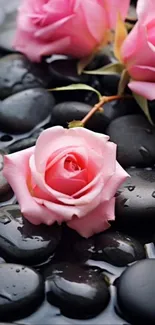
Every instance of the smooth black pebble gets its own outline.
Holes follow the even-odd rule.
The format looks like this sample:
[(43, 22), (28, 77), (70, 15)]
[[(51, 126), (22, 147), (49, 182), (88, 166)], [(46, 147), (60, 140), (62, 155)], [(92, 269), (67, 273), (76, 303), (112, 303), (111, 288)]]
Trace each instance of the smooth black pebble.
[(34, 133), (30, 135), (30, 137), (25, 138), (18, 141), (16, 141), (7, 147), (8, 152), (11, 153), (12, 153), (26, 149), (35, 145), (38, 138), (41, 133), (44, 129), (42, 128), (38, 128), (40, 129), (37, 129)]
[(124, 233), (124, 231), (133, 235), (139, 236), (148, 241), (152, 241), (152, 237), (155, 233), (155, 173), (155, 169), (149, 168), (128, 168), (127, 171), (131, 177), (127, 179), (125, 183), (121, 186), (116, 195), (116, 223), (117, 229), (121, 229)]
[(131, 266), (126, 269), (121, 276), (118, 282), (117, 291), (117, 300), (119, 308), (123, 315), (127, 320), (133, 324), (155, 324), (155, 259), (147, 259), (138, 262)]
[(0, 125), (1, 129), (14, 133), (22, 133), (30, 131), (35, 127), (41, 123), (42, 123), (48, 119), (50, 120), (50, 113), (54, 104), (54, 100), (53, 95), (46, 90), (42, 88), (36, 88), (34, 89), (28, 89), (13, 95), (4, 100), (0, 108)]
[(47, 88), (50, 82), (50, 78), (48, 69), (48, 65), (45, 63), (37, 64), (30, 61), (24, 56), (20, 54), (10, 54), (0, 59), (0, 98), (3, 99), (13, 94), (21, 91), (27, 89), (36, 88), (40, 87)]
[(49, 68), (52, 78), (54, 87), (58, 87), (66, 86), (71, 84), (80, 83), (84, 83), (88, 80), (88, 76), (86, 75), (78, 75), (77, 70), (77, 63), (78, 61), (74, 59), (61, 59), (57, 60), (54, 60), (50, 65), (49, 63)]
[(70, 318), (83, 319), (93, 318), (105, 309), (110, 299), (110, 294), (106, 281), (105, 283), (104, 275), (99, 272), (98, 269), (92, 269), (88, 267), (73, 264), (62, 263), (55, 265), (53, 265), (45, 271), (47, 295), (48, 302), (55, 305), (60, 308), (62, 314)]
[(49, 227), (45, 225), (36, 226), (31, 224), (24, 218), (23, 218), (18, 205), (11, 205), (0, 208), (0, 256), (4, 258), (8, 262), (12, 262), (24, 264), (29, 265), (34, 265), (42, 263), (47, 261), (53, 254), (56, 248), (60, 241), (61, 237), (61, 227), (54, 225)]
[(117, 155), (117, 159), (123, 167), (136, 166), (142, 166), (146, 167), (155, 164), (155, 151), (154, 147), (155, 141), (155, 128), (150, 125), (146, 118), (142, 115), (128, 115), (124, 116), (118, 118), (111, 122), (107, 129), (107, 133), (110, 137), (111, 141), (115, 142), (118, 146)]
[(133, 238), (123, 234), (124, 233), (108, 231), (107, 232), (97, 235), (95, 241), (95, 252), (92, 257), (94, 259), (101, 261), (105, 261), (113, 265), (120, 267), (127, 266), (127, 264), (132, 263), (137, 260), (144, 259), (146, 256), (145, 250), (143, 246), (138, 241)]
[[(80, 120), (84, 118), (92, 108), (90, 105), (84, 103), (78, 102), (64, 102), (56, 105), (51, 111), (51, 120), (53, 125), (60, 125), (67, 128), (68, 126), (68, 122), (75, 120)], [(108, 124), (108, 120), (104, 115), (104, 114), (100, 112), (96, 112), (86, 125), (87, 128), (93, 131), (100, 132), (104, 132), (106, 127)]]
[(4, 176), (2, 171), (0, 171), (0, 203), (3, 202), (10, 200), (13, 196), (14, 194), (9, 184)]
[(43, 280), (40, 275), (33, 270), (25, 266), (20, 265), (16, 264), (8, 264), (0, 264), (0, 321), (11, 321), (26, 317), (27, 316), (34, 312), (44, 299), (44, 284)]

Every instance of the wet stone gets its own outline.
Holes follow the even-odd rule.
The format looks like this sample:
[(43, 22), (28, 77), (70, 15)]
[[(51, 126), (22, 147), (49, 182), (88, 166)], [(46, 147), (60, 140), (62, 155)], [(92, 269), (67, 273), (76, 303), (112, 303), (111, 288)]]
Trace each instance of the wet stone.
[(88, 76), (84, 75), (78, 75), (77, 70), (77, 63), (78, 61), (74, 59), (61, 59), (59, 60), (54, 60), (49, 66), (49, 67), (53, 82), (53, 86), (56, 87), (60, 87), (69, 85), (75, 83), (84, 83), (88, 80)]
[(37, 64), (30, 61), (22, 55), (18, 54), (10, 54), (0, 59), (0, 98), (3, 99), (16, 93), (26, 89), (36, 88), (40, 87), (47, 88), (50, 82), (50, 78), (48, 69), (48, 65), (45, 63)]
[(21, 133), (28, 132), (41, 123), (42, 125), (45, 120), (50, 119), (50, 111), (54, 105), (54, 99), (52, 95), (46, 90), (42, 88), (34, 88), (36, 89), (31, 89), (20, 92), (11, 96), (4, 100), (0, 108), (0, 126), (2, 130), (8, 131), (14, 133)]
[(112, 120), (113, 120), (122, 116), (127, 115), (139, 114), (139, 107), (134, 98), (128, 99), (130, 98), (126, 99), (116, 100), (105, 104), (104, 107), (104, 115), (108, 122), (109, 125)]
[[(51, 120), (53, 125), (60, 125), (67, 128), (68, 124), (68, 122), (75, 120), (80, 120), (84, 118), (91, 109), (92, 107), (89, 105), (84, 103), (78, 102), (64, 102), (56, 105), (51, 111), (52, 112), (51, 116)], [(96, 112), (86, 125), (87, 128), (93, 131), (100, 132), (104, 132), (106, 127), (108, 124), (108, 119), (106, 119), (104, 115), (100, 112)]]
[(0, 209), (0, 256), (4, 258), (8, 262), (21, 263), (27, 265), (36, 265), (47, 261), (54, 253), (56, 248), (60, 241), (61, 237), (61, 228), (56, 225), (50, 227), (45, 225), (36, 226), (31, 224), (25, 219), (22, 216), (18, 205), (12, 205), (10, 206), (6, 206)]
[(150, 125), (146, 118), (142, 115), (129, 115), (123, 116), (118, 118), (111, 122), (107, 130), (107, 133), (110, 137), (111, 141), (115, 142), (118, 146), (117, 155), (117, 159), (123, 167), (136, 166), (142, 166), (147, 167), (155, 163), (155, 152), (154, 148), (155, 138), (155, 128)]
[(155, 324), (155, 259), (148, 259), (144, 260), (138, 262), (126, 269), (124, 273), (121, 276), (118, 282), (117, 291), (117, 298), (118, 306), (123, 317), (133, 324)]
[(88, 259), (100, 261), (104, 261), (115, 266), (121, 267), (126, 266), (130, 263), (132, 263), (137, 260), (144, 259), (146, 256), (145, 250), (142, 244), (137, 240), (129, 236), (117, 231), (108, 230), (98, 235), (96, 235), (88, 239), (80, 238), (73, 243), (73, 249), (74, 255), (80, 262), (87, 261)]
[(16, 264), (8, 264), (0, 264), (0, 321), (11, 321), (19, 319), (27, 316), (34, 312), (37, 308), (42, 302), (44, 298), (44, 284), (43, 280), (40, 275), (33, 270), (25, 266), (20, 265)]
[(127, 264), (132, 263), (137, 260), (144, 259), (146, 256), (144, 248), (138, 241), (133, 238), (123, 234), (119, 232), (115, 232), (109, 231), (96, 236), (95, 247), (95, 254), (93, 255), (93, 259), (101, 261), (105, 261), (113, 265), (120, 267), (127, 266)]
[(117, 228), (121, 229), (126, 232), (140, 236), (147, 239), (147, 235), (149, 241), (152, 241), (152, 235), (155, 234), (155, 180), (155, 169), (149, 168), (128, 168), (127, 171), (131, 177), (127, 179), (125, 183), (121, 186), (116, 195), (116, 224)]
[(41, 133), (44, 129), (40, 128), (41, 129), (36, 130), (36, 132), (32, 133), (30, 137), (22, 139), (12, 144), (7, 148), (9, 153), (12, 153), (26, 149), (35, 145), (38, 138)]
[(84, 319), (91, 318), (97, 315), (104, 310), (109, 302), (110, 298), (110, 293), (103, 274), (101, 274), (99, 270), (73, 264), (61, 263), (59, 264), (50, 266), (45, 272), (47, 295), (48, 302), (55, 305), (60, 308), (62, 314), (68, 317), (79, 319)]

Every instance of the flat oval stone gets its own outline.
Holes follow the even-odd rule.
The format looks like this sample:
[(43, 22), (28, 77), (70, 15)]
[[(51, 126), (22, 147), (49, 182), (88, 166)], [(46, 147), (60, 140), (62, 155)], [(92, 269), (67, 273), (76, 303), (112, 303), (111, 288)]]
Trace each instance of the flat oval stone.
[(43, 280), (40, 275), (33, 270), (25, 266), (20, 265), (16, 264), (8, 264), (0, 264), (0, 321), (11, 321), (19, 319), (27, 316), (34, 312), (37, 308), (42, 302), (44, 298), (44, 284)]
[(14, 194), (9, 184), (4, 176), (2, 171), (0, 171), (0, 203), (8, 200), (12, 198)]
[(133, 238), (118, 232), (107, 231), (107, 232), (100, 234), (96, 236), (95, 245), (95, 253), (92, 258), (101, 261), (105, 261), (113, 265), (120, 267), (127, 266), (127, 264), (131, 263), (137, 260), (144, 259), (146, 256), (144, 247), (138, 241)]
[(57, 306), (65, 316), (73, 318), (82, 319), (91, 318), (97, 315), (105, 309), (110, 299), (110, 295), (108, 287), (104, 279), (104, 276), (96, 269), (91, 269), (91, 268), (73, 264), (61, 263), (59, 264), (50, 266), (45, 272), (47, 295), (48, 302)]
[(50, 120), (50, 111), (54, 105), (54, 100), (53, 95), (46, 90), (42, 88), (34, 88), (36, 89), (31, 89), (20, 92), (11, 96), (4, 100), (0, 108), (0, 125), (1, 129), (14, 133), (22, 133), (27, 132), (31, 130), (39, 124), (46, 120), (49, 117)]
[(111, 141), (116, 143), (118, 147), (117, 154), (117, 159), (123, 167), (136, 166), (142, 166), (147, 167), (155, 164), (155, 152), (154, 148), (155, 138), (155, 128), (151, 126), (145, 117), (141, 115), (129, 115), (123, 116), (118, 118), (111, 122), (107, 130), (107, 133), (110, 137)]
[(119, 279), (117, 289), (117, 299), (119, 308), (123, 315), (127, 320), (133, 324), (155, 324), (155, 259), (147, 259), (138, 262), (131, 266), (126, 269)]
[(44, 63), (39, 64), (33, 63), (27, 59), (27, 58), (20, 54), (10, 54), (0, 59), (0, 98), (3, 99), (11, 95), (26, 89), (38, 88), (39, 87), (47, 88), (49, 83), (50, 78), (48, 69), (48, 65)]
[(9, 153), (12, 153), (26, 149), (35, 145), (38, 138), (41, 133), (44, 129), (42, 128), (37, 129), (33, 134), (32, 133), (30, 137), (22, 139), (8, 146), (7, 149)]
[(78, 75), (77, 70), (77, 62), (79, 62), (75, 59), (57, 59), (50, 63), (49, 67), (53, 82), (53, 86), (56, 87), (60, 86), (60, 87), (69, 85), (75, 83), (84, 83), (88, 80), (88, 76), (83, 74), (84, 75)]
[(155, 169), (149, 168), (128, 168), (127, 171), (131, 177), (127, 179), (125, 183), (122, 185), (117, 193), (116, 202), (116, 222), (117, 228), (122, 229), (124, 233), (124, 231), (133, 235), (140, 236), (147, 239), (150, 241), (152, 236), (155, 232), (155, 196)]
[[(84, 118), (92, 108), (90, 105), (84, 103), (78, 102), (62, 102), (64, 103), (60, 103), (53, 107), (51, 116), (51, 120), (53, 125), (60, 125), (66, 128), (68, 127), (68, 122), (75, 120), (80, 120)], [(86, 125), (87, 128), (93, 131), (100, 132), (104, 132), (105, 129), (108, 123), (108, 121), (104, 116), (104, 114), (100, 112), (96, 112)]]
[(39, 264), (48, 260), (48, 258), (52, 256), (56, 248), (60, 241), (61, 237), (61, 228), (56, 225), (50, 227), (45, 225), (36, 226), (31, 224), (24, 218), (23, 218), (18, 205), (11, 205), (0, 208), (0, 256), (4, 258), (7, 262), (11, 262), (20, 263), (28, 265), (34, 265)]

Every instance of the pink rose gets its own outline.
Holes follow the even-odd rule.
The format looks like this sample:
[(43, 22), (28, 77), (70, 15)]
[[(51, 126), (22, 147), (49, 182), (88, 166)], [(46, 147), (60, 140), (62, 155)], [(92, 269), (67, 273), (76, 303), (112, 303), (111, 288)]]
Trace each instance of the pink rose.
[(131, 90), (136, 93), (150, 100), (155, 100), (155, 0), (139, 0), (137, 6), (138, 21), (133, 29), (125, 40), (121, 49), (121, 53), (122, 59), (132, 79), (132, 80), (128, 85)]
[(71, 55), (79, 58), (89, 55), (104, 39), (107, 29), (115, 26), (116, 22), (116, 18), (118, 10), (121, 12), (122, 18), (125, 18), (129, 5), (130, 0), (51, 0), (23, 0), (19, 12), (17, 23), (17, 30), (14, 43), (14, 47), (19, 51), (23, 53), (33, 61), (40, 61), (42, 56), (48, 56), (52, 54), (62, 54)]
[(68, 226), (74, 229), (84, 237), (88, 237), (106, 229), (110, 226), (107, 220), (115, 220), (115, 215), (114, 211), (115, 205), (115, 194), (117, 189), (128, 175), (116, 161), (116, 146), (113, 142), (108, 142), (109, 137), (102, 134), (98, 134), (83, 128), (64, 129), (63, 127), (57, 126), (43, 131), (38, 139), (35, 147), (30, 148), (4, 157), (4, 174), (14, 191), (21, 208), (23, 215), (32, 223), (36, 225), (42, 223), (50, 225), (56, 221), (60, 224), (65, 221)]

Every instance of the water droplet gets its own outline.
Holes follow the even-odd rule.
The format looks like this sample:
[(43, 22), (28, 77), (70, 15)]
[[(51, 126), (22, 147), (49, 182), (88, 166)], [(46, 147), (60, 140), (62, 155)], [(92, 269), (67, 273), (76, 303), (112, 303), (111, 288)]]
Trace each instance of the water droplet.
[(141, 146), (139, 150), (144, 160), (146, 161), (146, 160), (150, 162), (151, 161), (152, 163), (152, 157), (148, 149), (143, 146)]
[(152, 197), (155, 198), (155, 190), (152, 194)]
[(115, 195), (115, 197), (117, 197), (123, 192), (120, 190), (118, 190)]
[(16, 272), (19, 273), (20, 271), (20, 269), (16, 269)]
[(135, 186), (128, 186), (128, 190), (131, 191), (133, 191), (135, 188)]
[(13, 293), (13, 296), (17, 296), (17, 294), (15, 293)]

